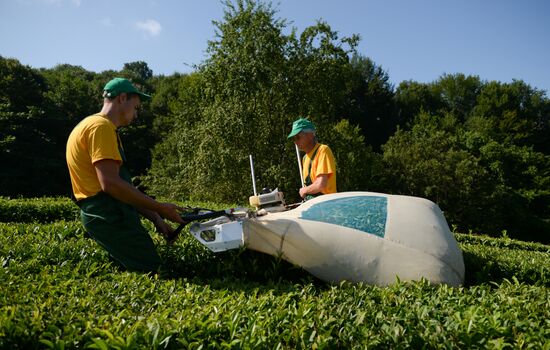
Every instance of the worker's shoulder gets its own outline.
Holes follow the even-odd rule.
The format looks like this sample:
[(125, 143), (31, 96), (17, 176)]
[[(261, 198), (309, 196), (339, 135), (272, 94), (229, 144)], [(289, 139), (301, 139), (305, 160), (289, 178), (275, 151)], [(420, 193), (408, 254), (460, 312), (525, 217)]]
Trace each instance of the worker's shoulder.
[(319, 147), (319, 151), (322, 152), (332, 153), (332, 151), (328, 145), (324, 144), (320, 144)]
[(111, 129), (115, 130), (116, 128), (114, 124), (110, 120), (104, 116), (100, 114), (96, 114), (85, 117), (82, 121), (81, 119), (80, 123), (76, 127), (77, 129), (84, 130), (88, 130), (100, 128), (104, 128)]
[(87, 125), (99, 125), (103, 126), (103, 125), (111, 127), (114, 129), (116, 129), (115, 125), (106, 117), (100, 114), (95, 114), (87, 117), (82, 121), (86, 121)]

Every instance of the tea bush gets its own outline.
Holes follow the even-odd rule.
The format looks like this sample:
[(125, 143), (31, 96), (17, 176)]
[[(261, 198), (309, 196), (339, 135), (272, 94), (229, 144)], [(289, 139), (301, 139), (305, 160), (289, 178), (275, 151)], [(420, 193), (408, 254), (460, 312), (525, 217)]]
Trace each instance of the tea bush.
[(151, 233), (165, 262), (160, 275), (149, 275), (125, 271), (110, 260), (107, 254), (87, 236), (78, 221), (58, 220), (50, 223), (0, 223), (0, 349), (56, 349), (93, 348), (97, 349), (262, 348), (550, 348), (550, 248), (544, 245), (463, 234), (456, 235), (464, 254), (466, 269), (466, 284), (458, 289), (425, 281), (396, 283), (388, 287), (344, 283), (332, 285), (319, 281), (301, 269), (271, 256), (247, 250), (237, 250), (214, 255), (185, 233), (173, 246), (166, 245), (157, 233)]
[(23, 198), (13, 199), (5, 197), (0, 197), (0, 222), (40, 222), (44, 223), (59, 220), (74, 220), (78, 218), (79, 213), (79, 209), (70, 199), (65, 197), (29, 198)]

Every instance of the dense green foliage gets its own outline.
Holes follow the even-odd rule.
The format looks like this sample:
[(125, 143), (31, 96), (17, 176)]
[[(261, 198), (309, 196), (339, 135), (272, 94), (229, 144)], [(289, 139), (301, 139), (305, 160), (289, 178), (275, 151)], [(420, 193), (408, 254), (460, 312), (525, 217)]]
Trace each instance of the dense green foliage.
[(397, 102), (403, 106), (404, 119), (409, 120), (408, 125), (397, 131), (383, 147), (384, 163), (392, 169), (389, 182), (394, 191), (429, 198), (435, 201), (446, 211), (448, 219), (463, 229), (494, 233), (506, 229), (514, 236), (521, 236), (525, 239), (550, 242), (550, 182), (549, 131), (550, 101), (540, 92), (519, 81), (508, 84), (481, 81), (475, 77), (467, 77), (459, 74), (454, 76), (444, 76), (432, 84), (403, 83), (397, 91)]
[(153, 100), (145, 104), (136, 123), (120, 132), (136, 185), (151, 194), (178, 200), (203, 200), (245, 203), (252, 191), (248, 155), (253, 154), (258, 187), (277, 187), (285, 193), (288, 202), (297, 201), (299, 182), (294, 145), (286, 138), (293, 120), (300, 116), (308, 117), (318, 125), (319, 141), (330, 145), (338, 163), (338, 187), (340, 191), (364, 190), (424, 197), (436, 202), (444, 211), (449, 222), (462, 230), (498, 235), (505, 229), (511, 237), (550, 243), (550, 99), (542, 92), (519, 80), (508, 83), (485, 81), (476, 76), (449, 73), (430, 83), (406, 81), (394, 88), (382, 67), (356, 51), (359, 37), (340, 37), (327, 23), (320, 21), (299, 32), (277, 17), (277, 12), (270, 4), (252, 0), (225, 1), (224, 17), (215, 23), (216, 37), (208, 43), (207, 58), (191, 73), (156, 77), (144, 61), (126, 63), (120, 71), (90, 72), (80, 67), (65, 64), (49, 69), (35, 69), (22, 65), (15, 59), (0, 57), (0, 196), (29, 197), (70, 194), (70, 184), (64, 159), (65, 141), (77, 121), (101, 109), (101, 87), (114, 76), (129, 77), (142, 89), (153, 94)]
[[(2, 167), (0, 174), (0, 196), (19, 196), (70, 195), (70, 181), (65, 161), (65, 147), (70, 131), (83, 118), (99, 111), (102, 103), (101, 91), (106, 82), (115, 76), (132, 77), (140, 87), (147, 89), (147, 84), (142, 84), (132, 71), (148, 67), (143, 61), (125, 65), (123, 70), (117, 73), (108, 71), (98, 74), (87, 71), (80, 67), (63, 64), (51, 69), (36, 70), (22, 65), (15, 59), (7, 59), (0, 56), (0, 160)], [(135, 124), (122, 131), (121, 136), (127, 146), (134, 150), (128, 155), (129, 166), (137, 174), (143, 173), (150, 164), (150, 150), (158, 139), (148, 131), (152, 126), (152, 114), (146, 109)]]
[[(181, 77), (180, 85), (188, 89), (195, 98), (184, 107), (177, 105), (174, 111), (169, 106), (166, 110), (173, 115), (177, 123), (163, 143), (157, 147), (148, 183), (159, 194), (165, 196), (179, 195), (228, 201), (247, 198), (251, 192), (252, 184), (249, 174), (249, 154), (254, 155), (258, 182), (262, 186), (278, 187), (296, 199), (295, 189), (299, 184), (294, 145), (286, 140), (290, 125), (299, 115), (310, 116), (320, 123), (338, 122), (350, 90), (347, 86), (350, 69), (346, 63), (355, 46), (355, 38), (338, 38), (326, 23), (320, 23), (307, 29), (299, 36), (294, 32), (289, 35), (283, 35), (284, 22), (274, 18), (275, 13), (270, 7), (249, 2), (239, 2), (235, 5), (228, 3), (224, 21), (215, 23), (219, 34), (209, 45), (210, 57), (199, 69), (200, 78)], [(367, 146), (360, 140), (351, 144), (341, 143), (340, 153), (349, 154), (355, 146), (358, 158), (367, 152)], [(326, 141), (345, 136), (320, 128), (321, 139)], [(348, 132), (351, 128), (340, 127), (339, 132)]]
[[(493, 238), (468, 234), (456, 234), (464, 254), (466, 269), (466, 285), (457, 288), (420, 282), (399, 282), (389, 287), (347, 284), (331, 285), (320, 282), (299, 268), (270, 256), (245, 250), (213, 254), (185, 235), (171, 247), (163, 243), (158, 234), (152, 233), (164, 260), (163, 273), (157, 276), (125, 272), (111, 262), (104, 250), (86, 236), (77, 221), (58, 220), (50, 223), (0, 223), (0, 348), (19, 349), (49, 348), (54, 349), (92, 348), (98, 349), (175, 348), (506, 348), (549, 348), (550, 342), (550, 246), (522, 242), (507, 238)], [(60, 212), (53, 217), (62, 217), (65, 201), (60, 199), (33, 200)], [(20, 207), (14, 204), (6, 209), (15, 218)]]
[(55, 198), (25, 198), (13, 199), (0, 197), (0, 222), (10, 222), (29, 223), (36, 222), (43, 223), (61, 220), (77, 220), (79, 217), (79, 208), (69, 199), (65, 197)]

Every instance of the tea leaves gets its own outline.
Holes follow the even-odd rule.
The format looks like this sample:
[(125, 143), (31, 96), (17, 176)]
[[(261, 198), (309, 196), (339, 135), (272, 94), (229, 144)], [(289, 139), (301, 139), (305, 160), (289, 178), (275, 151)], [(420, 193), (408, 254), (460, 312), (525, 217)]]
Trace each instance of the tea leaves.
[(550, 348), (550, 248), (546, 245), (460, 234), (456, 234), (466, 262), (466, 284), (458, 288), (431, 284), (427, 281), (399, 282), (386, 288), (350, 283), (330, 285), (317, 280), (301, 269), (271, 256), (244, 250), (212, 254), (186, 234), (173, 246), (165, 245), (156, 233), (151, 232), (165, 263), (159, 276), (123, 271), (93, 240), (89, 239), (77, 221), (56, 220), (50, 223), (0, 222), (0, 348), (21, 349), (63, 349), (86, 348), (94, 349), (259, 348), (445, 348)]

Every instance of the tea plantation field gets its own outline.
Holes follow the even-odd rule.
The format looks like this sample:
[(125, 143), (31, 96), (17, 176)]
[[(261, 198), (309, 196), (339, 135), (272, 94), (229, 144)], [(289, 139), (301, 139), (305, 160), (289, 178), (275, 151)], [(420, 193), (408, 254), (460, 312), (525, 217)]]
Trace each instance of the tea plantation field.
[(435, 348), (454, 349), (487, 348), (550, 349), (550, 246), (468, 234), (456, 234), (464, 255), (466, 267), (466, 284), (459, 288), (431, 284), (425, 281), (410, 283), (400, 282), (384, 288), (346, 283), (331, 285), (321, 282), (299, 268), (270, 256), (245, 250), (213, 254), (185, 234), (172, 246), (166, 245), (157, 233), (152, 234), (165, 261), (161, 275), (149, 275), (127, 272), (118, 267), (96, 243), (87, 237), (77, 219), (77, 208), (69, 200), (56, 198), (25, 200), (0, 199), (0, 349), (58, 349), (91, 348), (97, 349), (260, 348), (276, 349), (393, 348)]

